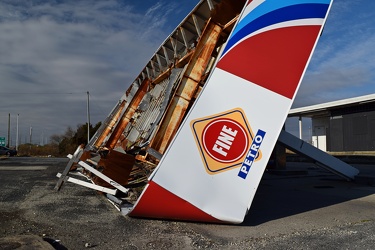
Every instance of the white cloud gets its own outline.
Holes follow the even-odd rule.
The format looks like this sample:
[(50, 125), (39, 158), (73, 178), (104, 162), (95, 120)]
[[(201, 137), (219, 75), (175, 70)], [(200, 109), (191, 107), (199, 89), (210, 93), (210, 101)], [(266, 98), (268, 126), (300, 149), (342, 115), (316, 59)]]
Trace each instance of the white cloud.
[[(375, 50), (372, 48), (375, 43), (375, 27), (374, 23), (375, 13), (369, 10), (370, 6), (365, 6), (359, 1), (334, 1), (332, 11), (314, 54), (293, 106), (298, 107), (352, 97), (373, 93), (375, 92)], [(374, 1), (370, 3), (375, 7)]]
[(64, 132), (67, 126), (75, 127), (79, 123), (86, 123), (86, 91), (90, 91), (92, 106), (92, 123), (103, 120), (147, 62), (157, 48), (170, 32), (162, 29), (168, 17), (161, 4), (156, 3), (148, 12), (146, 16), (131, 6), (117, 1), (83, 1), (4, 1), (0, 3), (0, 35), (0, 64), (1, 88), (0, 96), (2, 104), (0, 108), (0, 136), (6, 136), (8, 113), (12, 115), (12, 128), (15, 124), (15, 116), (20, 113), (20, 131), (27, 131), (31, 125), (37, 134), (44, 130), (45, 135)]
[[(29, 127), (33, 126), (35, 134), (40, 134), (43, 129), (46, 136), (56, 133), (63, 133), (68, 125), (74, 127), (79, 123), (86, 123), (86, 91), (90, 91), (92, 119), (94, 123), (105, 118), (129, 85), (140, 72), (157, 48), (186, 14), (182, 12), (182, 6), (191, 8), (197, 1), (186, 0), (182, 1), (109, 1), (73, 0), (66, 1), (38, 0), (1, 0), (0, 5), (0, 89), (0, 136), (6, 136), (8, 113), (12, 114), (12, 128), (13, 134), (16, 114), (19, 113), (22, 134), (27, 135)], [(374, 77), (375, 57), (373, 46), (375, 39), (374, 9), (375, 1), (356, 1), (343, 0), (335, 1), (328, 22), (296, 99), (295, 106), (300, 106), (365, 94), (375, 91)]]

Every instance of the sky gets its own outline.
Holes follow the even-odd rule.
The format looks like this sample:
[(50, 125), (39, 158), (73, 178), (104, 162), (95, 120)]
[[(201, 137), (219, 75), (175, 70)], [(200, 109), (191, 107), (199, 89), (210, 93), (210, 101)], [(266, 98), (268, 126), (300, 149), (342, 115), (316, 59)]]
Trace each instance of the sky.
[[(11, 145), (15, 145), (18, 118), (20, 144), (30, 141), (30, 127), (32, 132), (32, 143), (44, 144), (49, 142), (49, 137), (54, 134), (63, 134), (69, 126), (75, 129), (78, 125), (87, 123), (87, 91), (89, 92), (90, 108), (90, 120), (93, 124), (104, 120), (128, 87), (138, 75), (163, 41), (199, 1), (197, 0), (162, 1), (148, 0), (137, 1), (93, 0), (0, 0), (0, 137), (7, 137), (8, 129), (8, 118), (10, 113)], [(375, 93), (375, 10), (375, 0), (335, 0), (322, 35), (313, 56), (293, 105), (293, 108)], [(287, 121), (287, 126), (296, 134), (294, 121)]]

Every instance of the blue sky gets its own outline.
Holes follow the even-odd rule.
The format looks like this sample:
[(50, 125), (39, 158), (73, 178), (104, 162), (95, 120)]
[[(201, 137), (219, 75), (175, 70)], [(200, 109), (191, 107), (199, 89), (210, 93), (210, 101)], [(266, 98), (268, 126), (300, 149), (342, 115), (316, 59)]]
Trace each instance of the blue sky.
[[(86, 92), (90, 91), (90, 109), (92, 123), (104, 120), (110, 111), (162, 42), (198, 2), (198, 0), (162, 1), (145, 0), (141, 1), (45, 0), (0, 0), (0, 96), (0, 136), (7, 136), (8, 113), (11, 113), (11, 143), (15, 145), (16, 118), (19, 113), (19, 127), (21, 144), (29, 140), (29, 129), (33, 127), (33, 143), (45, 143), (51, 134), (63, 134), (69, 125), (73, 128), (86, 122)], [(298, 107), (368, 94), (375, 92), (375, 53), (373, 47), (375, 43), (375, 0), (335, 0), (323, 34), (317, 47), (297, 96), (293, 107)]]
[(375, 40), (375, 1), (369, 0), (335, 0), (322, 35), (313, 56), (295, 101), (294, 107), (298, 107), (313, 104), (373, 93), (375, 93), (375, 52), (374, 48)]
[[(375, 42), (375, 1), (369, 0), (334, 0), (333, 4), (322, 35), (319, 40), (293, 105), (292, 108), (300, 107), (375, 93), (375, 52), (374, 48)], [(288, 119), (286, 125), (286, 129), (296, 135), (298, 135), (298, 119)], [(303, 126), (303, 138), (308, 141), (310, 123), (309, 119), (304, 119)]]

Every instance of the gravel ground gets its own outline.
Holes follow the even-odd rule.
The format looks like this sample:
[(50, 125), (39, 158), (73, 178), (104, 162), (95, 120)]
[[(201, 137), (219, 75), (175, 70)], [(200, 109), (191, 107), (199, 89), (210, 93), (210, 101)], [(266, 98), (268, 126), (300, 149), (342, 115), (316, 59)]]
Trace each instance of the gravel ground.
[[(56, 174), (64, 169), (68, 159), (50, 158), (23, 158), (15, 157), (0, 161), (0, 245), (0, 249), (19, 249), (22, 237), (29, 236), (49, 242), (56, 249), (234, 249), (374, 249), (375, 241), (375, 187), (341, 181), (332, 175), (314, 168), (308, 171), (313, 173), (303, 177), (279, 177), (265, 174), (249, 214), (242, 225), (218, 225), (199, 223), (138, 219), (123, 216), (101, 195), (89, 189), (67, 182), (58, 193), (53, 189), (57, 181)], [(365, 171), (370, 171), (368, 165)]]

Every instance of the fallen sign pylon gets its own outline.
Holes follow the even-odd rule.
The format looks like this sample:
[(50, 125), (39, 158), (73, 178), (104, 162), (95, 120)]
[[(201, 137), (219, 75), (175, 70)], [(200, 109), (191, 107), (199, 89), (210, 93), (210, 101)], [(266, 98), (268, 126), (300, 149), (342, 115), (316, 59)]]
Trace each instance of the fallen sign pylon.
[[(311, 56), (321, 32), (331, 5), (330, 0), (295, 0), (289, 1), (270, 0), (266, 1), (250, 1), (246, 3), (241, 15), (203, 89), (150, 179), (148, 184), (130, 214), (132, 216), (217, 222), (241, 223), (248, 212), (261, 178), (284, 123)], [(175, 212), (167, 211), (170, 207), (175, 207)], [(151, 201), (152, 196), (158, 198)]]
[[(239, 1), (242, 11), (231, 13), (230, 18), (224, 18), (228, 5), (236, 9), (234, 1), (223, 1), (212, 6), (212, 1), (201, 1), (192, 12), (161, 47), (126, 93), (122, 101), (124, 113), (112, 115), (111, 126), (101, 130), (107, 133), (96, 146), (86, 147), (105, 158), (104, 151), (122, 150), (126, 156), (134, 152), (136, 160), (134, 166), (126, 165), (128, 177), (116, 176), (112, 183), (124, 196), (133, 194), (134, 199), (129, 199), (122, 206), (129, 216), (139, 217), (225, 223), (241, 223), (248, 212), (260, 181), (284, 123), (324, 25), (332, 4), (332, 0), (262, 0), (246, 1)], [(98, 170), (103, 168), (99, 160), (93, 168), (82, 161), (78, 164), (103, 181), (107, 176)], [(205, 26), (200, 29), (197, 16), (204, 17), (205, 10), (211, 14), (206, 15)], [(184, 68), (174, 75), (170, 67)], [(195, 32), (191, 25), (195, 26), (197, 33), (188, 38), (188, 32)], [(133, 182), (134, 179), (145, 180), (147, 176), (147, 181)], [(165, 99), (169, 100), (169, 105), (165, 105)], [(125, 184), (116, 186), (121, 180)], [(187, 42), (196, 39), (192, 45)], [(145, 140), (150, 140), (150, 144), (145, 144)], [(112, 167), (107, 165), (110, 174)]]

